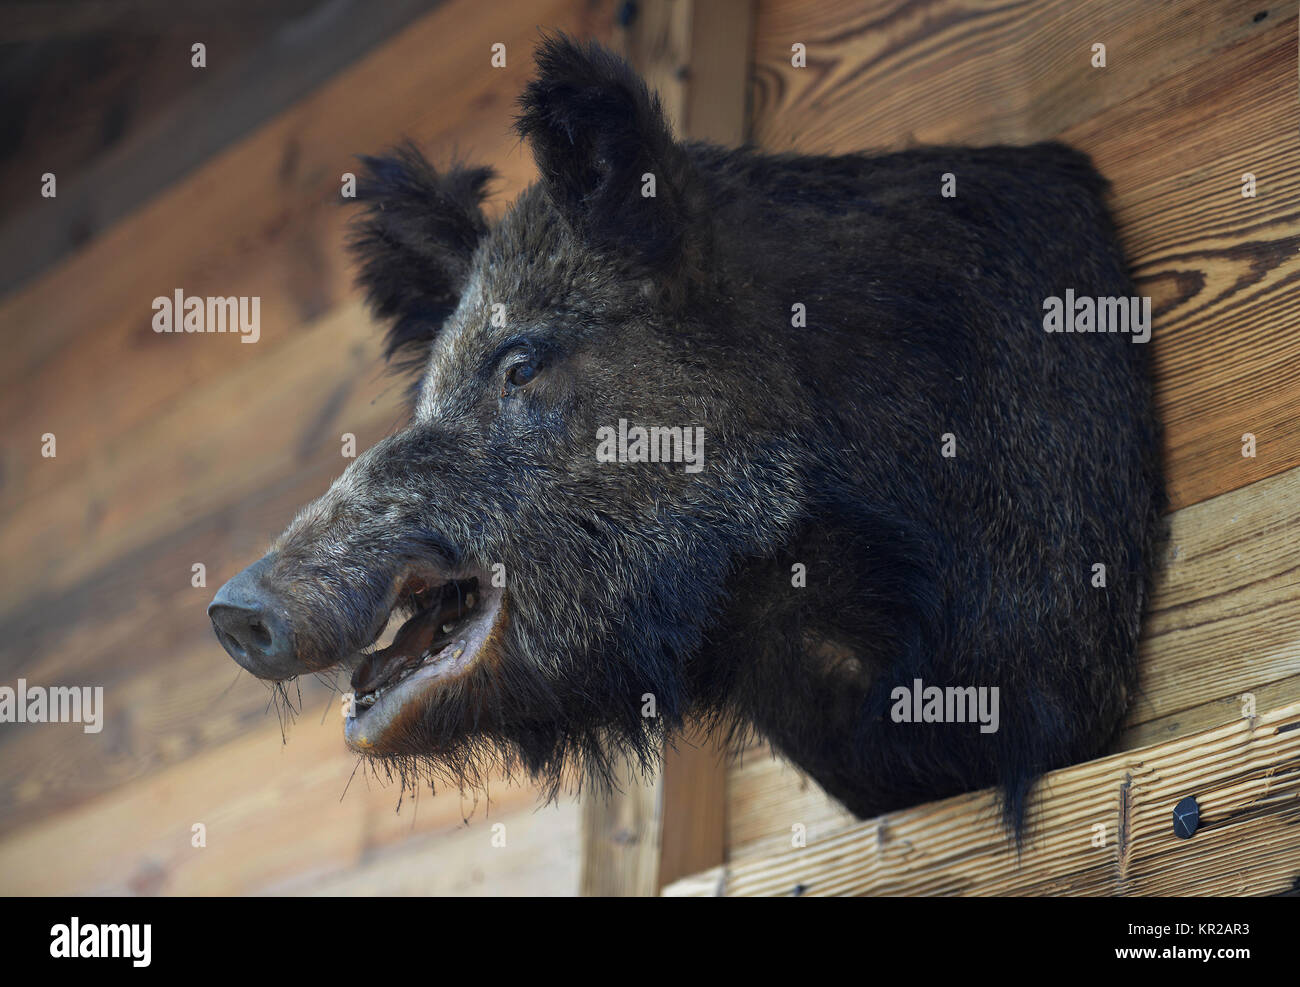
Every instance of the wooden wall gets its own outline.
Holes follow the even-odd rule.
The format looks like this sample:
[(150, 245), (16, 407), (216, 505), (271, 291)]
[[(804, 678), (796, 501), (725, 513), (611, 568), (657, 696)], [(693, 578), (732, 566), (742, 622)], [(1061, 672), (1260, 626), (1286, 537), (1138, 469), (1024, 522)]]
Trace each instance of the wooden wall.
[[(339, 205), (340, 175), (356, 167), (355, 156), (412, 136), (444, 162), (455, 149), (494, 165), (501, 174), (492, 208), (501, 209), (533, 176), (531, 158), (510, 131), (516, 94), (531, 72), (531, 52), (542, 26), (608, 39), (614, 4), (580, 0), (450, 0), (335, 72), (302, 98), (149, 197), (74, 251), (0, 299), (0, 422), (0, 684), (104, 686), (106, 711), (104, 731), (88, 736), (76, 724), (0, 724), (0, 893), (464, 893), (577, 892), (579, 815), (572, 800), (540, 810), (529, 786), (493, 785), (490, 805), (447, 792), (398, 807), (398, 790), (364, 778), (342, 745), (337, 699), (314, 679), (302, 686), (302, 713), (284, 742), (264, 686), (236, 669), (214, 640), (204, 609), (216, 587), (261, 553), (271, 538), (345, 467), (339, 436), (351, 431), (363, 449), (398, 424), (401, 383), (382, 374), (375, 328), (359, 307), (343, 245), (348, 209)], [(158, 335), (151, 330), (151, 299), (180, 287), (190, 294), (261, 296), (262, 338), (253, 346), (229, 336)], [(490, 45), (507, 44), (507, 68), (490, 67)], [(191, 587), (191, 565), (206, 565), (207, 588)], [(190, 846), (195, 822), (207, 825), (207, 848)], [(57, 457), (39, 455), (44, 433), (57, 435)], [(55, 164), (21, 178), (36, 206), (39, 174)], [(491, 845), (497, 821), (506, 824), (504, 848)]]
[[(104, 685), (107, 709), (104, 732), (86, 736), (77, 725), (0, 725), (0, 893), (573, 893), (579, 888), (580, 821), (572, 801), (539, 810), (528, 786), (494, 785), (490, 807), (446, 792), (396, 809), (398, 791), (352, 775), (331, 691), (311, 680), (286, 744), (260, 684), (237, 671), (213, 640), (204, 611), (213, 589), (259, 553), (295, 511), (341, 471), (340, 433), (368, 445), (396, 425), (400, 385), (378, 371), (376, 335), (353, 292), (336, 193), (353, 156), (409, 135), (440, 153), (456, 149), (498, 167), (497, 209), (532, 177), (531, 159), (507, 130), (539, 25), (617, 41), (614, 3), (579, 0), (448, 1), (335, 70), (267, 119), (178, 170), (129, 188), (126, 179), (185, 128), (175, 120), (140, 137), (136, 159), (85, 166), (85, 142), (50, 143), (81, 162), (75, 200), (6, 204), (0, 243), (31, 274), (0, 298), (0, 684)], [(640, 52), (677, 91), (687, 129), (730, 126), (736, 102), (710, 99), (737, 65), (736, 36), (752, 58), (748, 135), (767, 149), (817, 152), (901, 147), (917, 142), (1021, 142), (1057, 136), (1090, 152), (1114, 184), (1114, 206), (1142, 287), (1156, 302), (1154, 347), (1174, 515), (1170, 557), (1146, 630), (1143, 688), (1121, 748), (1171, 743), (1159, 757), (1098, 762), (1053, 779), (1076, 825), (1123, 816), (1130, 839), (1086, 861), (1087, 878), (1061, 878), (1071, 856), (1050, 839), (1025, 870), (1007, 857), (979, 794), (859, 825), (792, 769), (753, 750), (710, 793), (725, 806), (725, 865), (684, 890), (829, 891), (1219, 890), (1172, 877), (1162, 799), (1182, 784), (1211, 794), (1220, 857), (1240, 862), (1237, 890), (1276, 891), (1296, 871), (1294, 753), (1281, 742), (1300, 695), (1300, 580), (1294, 519), (1300, 511), (1300, 144), (1294, 4), (1208, 0), (1132, 3), (1035, 0), (1011, 8), (985, 0), (757, 1), (751, 36), (692, 21), (684, 0), (638, 5), (656, 27)], [(157, 336), (149, 328), (151, 298), (179, 287), (192, 294), (261, 295), (263, 340), (247, 347), (232, 337)], [(658, 805), (642, 798), (637, 816), (610, 815), (619, 841)], [(808, 850), (790, 856), (791, 823), (807, 826)], [(507, 43), (508, 68), (489, 69), (488, 46)], [(681, 828), (683, 811), (666, 804), (656, 826)], [(1241, 693), (1255, 695), (1261, 716), (1241, 722)], [(791, 44), (807, 45), (807, 69), (790, 66)], [(40, 457), (41, 435), (57, 434), (57, 458)], [(1258, 196), (1241, 198), (1242, 173), (1257, 175)], [(207, 565), (207, 588), (189, 585), (194, 562)], [(1107, 67), (1091, 67), (1091, 45), (1107, 45)], [(1242, 432), (1257, 436), (1257, 456), (1241, 457)], [(506, 847), (491, 847), (492, 823), (506, 823)], [(207, 848), (189, 845), (196, 822), (207, 825)], [(717, 58), (689, 41), (720, 36)], [(109, 219), (85, 210), (104, 190)], [(1209, 773), (1179, 773), (1201, 756)]]
[[(1052, 775), (1040, 819), (1045, 838), (1020, 861), (1005, 845), (987, 792), (859, 824), (795, 770), (756, 750), (730, 769), (727, 800), (727, 866), (680, 885), (674, 893), (1221, 893), (1278, 893), (1300, 873), (1300, 749), (1281, 743), (1300, 720), (1300, 269), (1300, 106), (1297, 101), (1297, 12), (1294, 4), (1210, 0), (1126, 3), (1037, 0), (1012, 7), (991, 2), (881, 0), (867, 3), (759, 0), (750, 122), (752, 139), (768, 149), (831, 153), (925, 143), (1023, 143), (1055, 137), (1087, 151), (1113, 184), (1113, 206), (1142, 292), (1153, 297), (1158, 400), (1172, 504), (1170, 553), (1145, 625), (1141, 687), (1118, 750), (1144, 750)], [(1213, 804), (1214, 833), (1178, 856), (1169, 821), (1177, 785)], [(1246, 694), (1271, 718), (1268, 726), (1242, 714)], [(1091, 826), (1110, 826), (1110, 842), (1091, 848)], [(807, 45), (807, 68), (790, 65), (794, 43)], [(807, 828), (808, 849), (792, 848), (793, 825)], [(1257, 196), (1242, 197), (1243, 173), (1256, 176)], [(1257, 437), (1256, 456), (1242, 457), (1243, 433)], [(1106, 67), (1091, 65), (1095, 43), (1106, 45)], [(1216, 760), (1224, 742), (1238, 755), (1230, 765)], [(1150, 765), (1201, 766), (1198, 774)]]

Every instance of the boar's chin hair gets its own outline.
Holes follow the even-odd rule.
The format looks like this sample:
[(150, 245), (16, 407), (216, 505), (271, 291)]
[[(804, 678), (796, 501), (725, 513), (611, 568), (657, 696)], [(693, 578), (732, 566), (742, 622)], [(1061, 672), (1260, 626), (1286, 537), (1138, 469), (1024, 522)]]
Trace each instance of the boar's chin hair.
[[(494, 777), (528, 776), (541, 785), (548, 800), (589, 787), (607, 792), (630, 780), (626, 770), (648, 779), (660, 764), (665, 743), (673, 744), (689, 716), (707, 733), (739, 748), (749, 734), (736, 709), (700, 687), (707, 629), (731, 603), (725, 586), (736, 564), (713, 524), (695, 527), (680, 521), (680, 530), (660, 532), (659, 555), (645, 565), (607, 570), (595, 597), (591, 587), (554, 579), (554, 572), (588, 571), (601, 565), (592, 547), (604, 538), (615, 538), (618, 549), (604, 559), (633, 557), (634, 541), (577, 526), (567, 546), (548, 545), (547, 564), (511, 560), (512, 585), (546, 587), (543, 591), (508, 596), (508, 629), (500, 656), (486, 656), (460, 678), (437, 689), (386, 740), (386, 753), (370, 755), (371, 769), (413, 791), (423, 782), (483, 790)], [(689, 546), (697, 565), (680, 565), (679, 556)], [(648, 696), (653, 696), (654, 716), (644, 715)]]
[[(540, 785), (548, 803), (565, 793), (579, 795), (590, 789), (608, 793), (640, 778), (648, 781), (660, 765), (664, 744), (682, 727), (681, 696), (657, 691), (656, 700), (665, 704), (654, 717), (642, 717), (640, 702), (614, 704), (623, 713), (610, 719), (610, 710), (577, 693), (585, 687), (566, 684), (557, 689), (531, 662), (507, 661), (489, 671), (482, 663), (457, 681), (439, 689), (388, 743), (395, 749), (366, 757), (371, 774), (400, 783), (402, 790), (413, 794), (426, 784), (436, 792), (440, 784), (458, 788), (463, 794), (473, 790), (486, 791), (493, 780), (529, 778)], [(717, 710), (704, 716), (705, 728), (740, 743), (740, 722)], [(620, 675), (606, 673), (604, 682), (587, 681), (585, 688), (616, 691), (639, 688)]]

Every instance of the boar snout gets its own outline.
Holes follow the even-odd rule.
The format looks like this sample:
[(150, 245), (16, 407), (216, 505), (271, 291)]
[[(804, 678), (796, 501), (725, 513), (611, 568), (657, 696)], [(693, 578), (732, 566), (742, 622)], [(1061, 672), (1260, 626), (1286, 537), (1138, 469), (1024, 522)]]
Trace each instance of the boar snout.
[(216, 635), (224, 648), (236, 662), (261, 679), (280, 680), (291, 678), (302, 671), (296, 658), (290, 626), (276, 597), (267, 586), (263, 576), (271, 563), (268, 556), (242, 570), (219, 589), (208, 608)]

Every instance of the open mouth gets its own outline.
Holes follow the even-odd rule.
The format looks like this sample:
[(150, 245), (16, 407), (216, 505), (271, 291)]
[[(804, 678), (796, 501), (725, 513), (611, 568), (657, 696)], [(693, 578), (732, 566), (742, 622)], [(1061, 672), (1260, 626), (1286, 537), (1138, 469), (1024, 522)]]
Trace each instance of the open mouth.
[(345, 720), (345, 736), (349, 745), (360, 751), (374, 752), (383, 735), (402, 718), (403, 713), (436, 688), (472, 667), (493, 635), (502, 610), (504, 591), (478, 576), (439, 582), (414, 574), (401, 585), (392, 613), (409, 614), (388, 646), (364, 654), (352, 673), (352, 715)]

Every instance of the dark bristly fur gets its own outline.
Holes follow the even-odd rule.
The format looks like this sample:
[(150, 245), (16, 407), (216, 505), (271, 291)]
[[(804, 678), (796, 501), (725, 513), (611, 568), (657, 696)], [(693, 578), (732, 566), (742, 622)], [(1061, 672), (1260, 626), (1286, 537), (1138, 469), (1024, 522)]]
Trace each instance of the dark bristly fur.
[[(375, 752), (378, 766), (407, 780), (427, 771), (475, 785), (494, 770), (522, 767), (557, 788), (566, 777), (606, 778), (618, 753), (647, 767), (689, 713), (727, 730), (753, 727), (861, 817), (992, 784), (1003, 786), (1007, 821), (1020, 833), (1031, 787), (1044, 771), (1098, 755), (1117, 731), (1135, 684), (1138, 629), (1164, 501), (1145, 347), (1123, 334), (1045, 334), (1041, 319), (1047, 295), (1135, 295), (1103, 200), (1104, 183), (1083, 154), (1062, 146), (926, 148), (874, 156), (770, 155), (673, 140), (655, 98), (626, 64), (606, 51), (554, 36), (538, 49), (539, 76), (522, 95), (518, 130), (533, 148), (542, 178), (491, 228), (479, 209), (489, 169), (434, 170), (412, 146), (369, 162), (357, 246), (364, 286), (377, 314), (391, 323), (387, 349), (422, 366), (412, 423), (359, 457), (324, 498), (307, 508), (271, 549), (269, 577), (292, 621), (301, 671), (325, 668), (366, 645), (393, 603), (392, 584), (407, 564), (505, 566), (508, 621), (499, 652), (436, 694)], [(891, 690), (913, 684), (999, 688), (1001, 729), (984, 735), (976, 724), (897, 724), (889, 717)], [(597, 428), (631, 424), (704, 427), (706, 468), (596, 462)], [(502, 353), (527, 353), (540, 371), (525, 388), (504, 386)], [(940, 196), (941, 175), (957, 175), (958, 197)], [(807, 305), (807, 328), (791, 327), (793, 304)], [(939, 455), (947, 432), (956, 435), (956, 458)], [(807, 587), (792, 586), (793, 565), (807, 566)], [(644, 694), (655, 695), (658, 717), (642, 717)], [(1108, 570), (1104, 589), (1090, 583), (1096, 562)], [(655, 175), (656, 197), (642, 197), (643, 175)]]
[(357, 188), (357, 201), (366, 205), (365, 219), (349, 243), (355, 255), (361, 258), (360, 282), (375, 316), (391, 321), (384, 355), (406, 370), (422, 367), (435, 331), (455, 310), (474, 248), (488, 230), (480, 205), (495, 174), (490, 167), (455, 166), (442, 175), (436, 172), (413, 144), (405, 143), (385, 157), (362, 157), (365, 169)]

